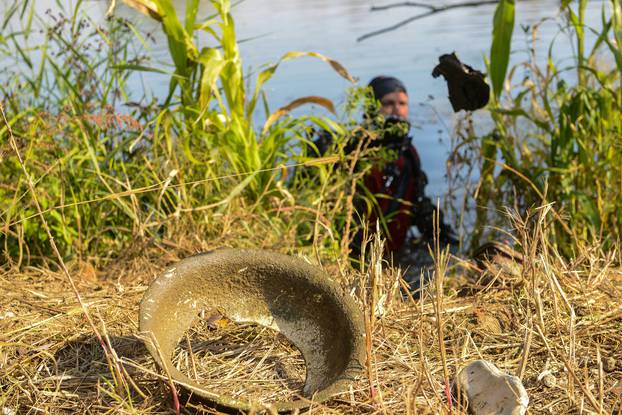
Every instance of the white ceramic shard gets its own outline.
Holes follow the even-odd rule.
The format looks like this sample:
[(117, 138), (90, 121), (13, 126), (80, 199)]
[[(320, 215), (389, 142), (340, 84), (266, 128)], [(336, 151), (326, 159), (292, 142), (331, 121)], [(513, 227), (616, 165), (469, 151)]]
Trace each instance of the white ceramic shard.
[(527, 393), (519, 378), (502, 372), (493, 364), (484, 360), (476, 360), (461, 370), (458, 375), (455, 386), (467, 398), (470, 412), (475, 415), (525, 415), (529, 401)]

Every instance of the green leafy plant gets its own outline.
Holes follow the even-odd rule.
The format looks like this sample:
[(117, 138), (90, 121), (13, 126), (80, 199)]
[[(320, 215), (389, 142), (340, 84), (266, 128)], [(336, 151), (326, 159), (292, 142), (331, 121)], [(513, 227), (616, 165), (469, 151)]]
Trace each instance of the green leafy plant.
[[(538, 63), (534, 46), (527, 62), (514, 66), (506, 80), (506, 71), (512, 38), (513, 2), (501, 1), (497, 7), (489, 67), (495, 98), (490, 108), (495, 129), (480, 139), (481, 174), (478, 205), (480, 206), (476, 228), (480, 229), (491, 220), (489, 207), (516, 206), (526, 207), (553, 202), (555, 217), (552, 239), (570, 256), (575, 245), (601, 239), (608, 243), (618, 242), (622, 229), (622, 150), (619, 143), (622, 129), (622, 109), (620, 42), (620, 1), (604, 2), (600, 29), (587, 27), (584, 20), (586, 0), (562, 2), (564, 33), (569, 34), (575, 45), (574, 63), (558, 68), (553, 57), (554, 44), (550, 45), (545, 67)], [(512, 84), (514, 75), (520, 67), (528, 74), (522, 81)], [(588, 30), (595, 35), (595, 42), (587, 48), (585, 34)], [(513, 86), (503, 94), (503, 83)]]
[[(314, 57), (325, 61), (343, 77), (353, 82), (352, 76), (337, 62), (317, 53), (309, 52), (288, 52), (278, 62), (269, 66), (258, 73), (252, 92), (247, 91), (245, 79), (229, 1), (211, 1), (216, 13), (201, 22), (197, 21), (198, 0), (187, 1), (185, 24), (180, 21), (170, 0), (156, 0), (152, 2), (133, 0), (130, 5), (141, 6), (140, 10), (149, 10), (149, 14), (161, 21), (162, 27), (167, 36), (170, 53), (175, 66), (175, 72), (170, 78), (169, 101), (178, 87), (180, 92), (181, 104), (179, 108), (184, 114), (184, 126), (176, 134), (191, 161), (204, 162), (194, 157), (197, 148), (202, 148), (211, 159), (224, 159), (231, 173), (245, 175), (245, 180), (239, 183), (239, 191), (245, 190), (247, 196), (256, 199), (269, 194), (275, 187), (275, 172), (269, 170), (283, 163), (289, 156), (285, 154), (289, 142), (300, 140), (303, 136), (303, 122), (292, 123), (284, 116), (296, 107), (307, 104), (316, 104), (334, 113), (335, 109), (329, 99), (314, 96), (299, 98), (269, 115), (263, 129), (258, 129), (253, 125), (258, 102), (261, 98), (263, 85), (272, 77), (280, 64), (291, 59), (306, 57)], [(218, 46), (202, 47), (195, 42), (197, 32), (208, 32)]]
[[(20, 30), (6, 35), (1, 42), (7, 68), (20, 67), (1, 84), (8, 120), (21, 146), (20, 151), (35, 181), (39, 199), (64, 256), (96, 255), (102, 258), (116, 255), (133, 241), (165, 239), (189, 226), (218, 232), (218, 219), (232, 211), (255, 215), (275, 227), (274, 231), (290, 235), (300, 223), (324, 216), (324, 228), (314, 230), (312, 237), (328, 250), (339, 246), (339, 219), (344, 197), (326, 198), (324, 192), (333, 192), (349, 180), (345, 171), (333, 172), (330, 167), (339, 159), (312, 160), (303, 153), (313, 128), (331, 129), (337, 137), (345, 137), (353, 127), (320, 115), (291, 117), (291, 111), (309, 103), (337, 113), (330, 99), (314, 96), (302, 97), (272, 112), (268, 109), (263, 88), (284, 61), (301, 58), (322, 59), (342, 77), (354, 81), (344, 67), (337, 62), (314, 52), (288, 52), (273, 64), (261, 67), (252, 84), (243, 72), (229, 1), (213, 1), (215, 14), (199, 21), (196, 1), (189, 1), (184, 22), (179, 20), (171, 1), (127, 1), (125, 2), (159, 20), (167, 37), (174, 71), (153, 66), (143, 51), (130, 46), (137, 31), (130, 22), (110, 15), (104, 27), (88, 19), (81, 1), (70, 12), (55, 9), (50, 16), (36, 16), (32, 0), (22, 7), (13, 6), (8, 12), (27, 20), (34, 19), (45, 31), (41, 43), (29, 45), (29, 22)], [(21, 262), (23, 258), (45, 258), (50, 248), (12, 150), (2, 147), (3, 162), (0, 166), (0, 240), (6, 260)], [(144, 97), (131, 100), (125, 82), (146, 70), (170, 76), (169, 95), (159, 104)], [(294, 181), (289, 165), (306, 162), (321, 174), (322, 180)], [(197, 33), (206, 31), (215, 43), (200, 48)], [(266, 122), (256, 125), (262, 109)], [(1, 125), (0, 136), (6, 137), (7, 125)]]

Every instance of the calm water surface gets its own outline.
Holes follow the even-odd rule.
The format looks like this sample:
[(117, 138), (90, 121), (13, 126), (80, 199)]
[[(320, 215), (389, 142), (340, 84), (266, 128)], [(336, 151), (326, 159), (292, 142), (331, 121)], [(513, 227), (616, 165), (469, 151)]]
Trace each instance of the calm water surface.
[[(405, 81), (411, 100), (410, 115), (414, 125), (412, 133), (430, 181), (428, 193), (436, 197), (446, 193), (445, 162), (449, 148), (449, 139), (456, 116), (452, 113), (444, 81), (432, 78), (431, 73), (439, 55), (455, 51), (463, 61), (483, 70), (483, 56), (487, 55), (490, 47), (494, 5), (456, 9), (421, 19), (399, 29), (361, 42), (355, 40), (361, 35), (393, 24), (425, 10), (412, 7), (405, 7), (382, 11), (369, 11), (372, 5), (382, 5), (390, 2), (362, 0), (245, 0), (234, 7), (232, 13), (237, 25), (238, 39), (252, 38), (240, 45), (242, 58), (246, 68), (254, 72), (263, 65), (277, 60), (283, 54), (291, 50), (317, 51), (339, 61), (364, 84), (378, 74), (394, 75)], [(338, 103), (343, 103), (348, 82), (342, 79), (326, 63), (310, 58), (284, 63), (265, 87), (272, 111), (298, 97), (309, 95), (324, 95)], [(559, 1), (545, 0), (526, 0), (517, 2), (517, 23), (515, 27), (513, 62), (519, 62), (526, 57), (526, 38), (521, 32), (521, 25), (530, 25), (558, 14)], [(150, 44), (151, 53), (160, 66), (168, 66), (170, 61), (166, 41), (157, 23), (121, 4), (116, 8), (116, 13), (133, 21), (140, 31), (154, 34), (156, 41)], [(165, 79), (153, 74), (144, 74), (133, 80), (139, 98), (144, 87), (155, 96), (165, 97), (168, 85)], [(541, 25), (539, 49), (544, 55), (549, 43), (558, 32), (558, 24), (552, 21)], [(104, 0), (90, 0), (84, 9), (96, 22), (102, 19), (108, 5)], [(555, 51), (557, 58), (569, 57), (572, 52), (568, 39), (563, 36), (557, 41)], [(601, 2), (589, 2), (588, 24), (598, 26)], [(41, 14), (48, 8), (56, 8), (54, 0), (38, 0), (37, 7)], [(203, 1), (199, 15), (206, 16), (213, 12), (209, 2)], [(180, 16), (186, 1), (176, 1)], [(321, 113), (321, 109), (307, 108), (303, 110)]]

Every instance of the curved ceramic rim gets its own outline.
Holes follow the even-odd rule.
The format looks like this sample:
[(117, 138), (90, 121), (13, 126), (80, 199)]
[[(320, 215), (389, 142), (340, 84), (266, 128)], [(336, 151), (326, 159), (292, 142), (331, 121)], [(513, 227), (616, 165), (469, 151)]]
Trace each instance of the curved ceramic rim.
[[(231, 408), (248, 411), (272, 408), (278, 411), (287, 411), (306, 408), (314, 402), (322, 402), (334, 395), (343, 392), (363, 367), (365, 359), (363, 318), (358, 307), (350, 297), (342, 294), (340, 287), (326, 276), (323, 270), (298, 258), (267, 251), (255, 250), (220, 249), (184, 259), (168, 269), (154, 280), (144, 295), (140, 304), (139, 327), (147, 348), (159, 367), (176, 383), (195, 395), (215, 404)], [(310, 390), (310, 380), (317, 384), (319, 375), (310, 373), (312, 366), (324, 373), (330, 369), (315, 362), (318, 357), (325, 363), (333, 357), (318, 355), (317, 334), (309, 333), (306, 340), (304, 330), (291, 328), (291, 323), (283, 330), (275, 325), (279, 315), (272, 314), (272, 324), (267, 324), (264, 313), (251, 311), (244, 317), (226, 315), (234, 321), (244, 322), (253, 321), (281, 332), (302, 352), (307, 370), (304, 390), (309, 396), (305, 399), (282, 401), (269, 405), (238, 399), (209, 390), (176, 369), (171, 360), (171, 356), (183, 333), (192, 326), (202, 307), (199, 303), (204, 297), (220, 290), (225, 291), (233, 286), (239, 291), (240, 282), (250, 281), (247, 294), (271, 311), (282, 306), (269, 296), (258, 293), (258, 288), (265, 288), (269, 281), (277, 281), (280, 277), (291, 283), (280, 288), (297, 296), (297, 285), (316, 291), (323, 304), (338, 314), (335, 318), (344, 322), (339, 333), (330, 333), (318, 323), (312, 327), (321, 329), (320, 337), (327, 336), (328, 340), (345, 341), (347, 354), (340, 363), (345, 368), (327, 384), (316, 390)], [(314, 315), (307, 310), (307, 316), (293, 316), (301, 319), (307, 317), (313, 319)], [(226, 304), (209, 304), (210, 307), (228, 308)], [(243, 281), (233, 270), (245, 273)], [(311, 351), (309, 342), (316, 342)], [(292, 297), (295, 301), (301, 301), (299, 297)]]

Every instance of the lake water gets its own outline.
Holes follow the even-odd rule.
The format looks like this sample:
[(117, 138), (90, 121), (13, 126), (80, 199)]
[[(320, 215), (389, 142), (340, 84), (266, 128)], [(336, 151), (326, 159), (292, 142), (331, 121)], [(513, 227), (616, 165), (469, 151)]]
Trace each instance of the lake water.
[[(463, 61), (480, 70), (484, 69), (483, 59), (490, 47), (494, 5), (455, 9), (427, 17), (388, 33), (357, 43), (357, 38), (371, 31), (392, 25), (410, 16), (424, 12), (422, 8), (404, 7), (372, 12), (370, 6), (390, 4), (385, 1), (353, 0), (245, 0), (234, 6), (232, 13), (237, 25), (238, 39), (253, 38), (239, 46), (245, 67), (254, 70), (267, 63), (275, 62), (284, 53), (294, 50), (319, 52), (339, 61), (364, 85), (377, 74), (398, 76), (407, 85), (411, 102), (410, 116), (414, 126), (412, 133), (430, 181), (428, 193), (435, 197), (446, 193), (445, 167), (452, 130), (457, 116), (451, 111), (444, 80), (432, 78), (431, 73), (439, 55), (455, 51)], [(339, 77), (327, 64), (310, 57), (283, 64), (265, 87), (272, 111), (298, 97), (309, 95), (320, 95), (332, 99), (336, 104), (343, 103), (348, 82)], [(560, 1), (546, 0), (518, 1), (512, 61), (516, 63), (525, 58), (527, 43), (520, 25), (531, 25), (545, 18), (556, 17)], [(163, 68), (171, 65), (166, 42), (157, 23), (120, 3), (115, 13), (132, 20), (141, 32), (154, 34), (155, 42), (151, 43), (151, 54)], [(136, 79), (137, 91), (142, 94), (142, 83), (154, 96), (165, 97), (168, 85), (164, 79), (154, 74), (143, 74), (143, 83)], [(543, 56), (550, 42), (559, 30), (558, 24), (551, 20), (541, 26), (539, 49)], [(109, 2), (97, 0), (85, 2), (84, 10), (96, 21), (102, 20)], [(588, 6), (588, 23), (598, 28), (601, 2), (593, 1)], [(561, 36), (554, 51), (560, 60), (572, 53), (568, 38)], [(55, 0), (37, 0), (36, 7), (41, 16), (47, 8), (56, 9)], [(207, 17), (213, 10), (209, 2), (203, 1), (199, 15)], [(185, 1), (177, 1), (180, 16)], [(303, 110), (321, 113), (320, 109), (307, 108)], [(439, 6), (440, 2), (430, 0), (429, 4)], [(487, 122), (481, 117), (475, 117), (482, 123)], [(70, 9), (73, 2), (64, 2)]]

